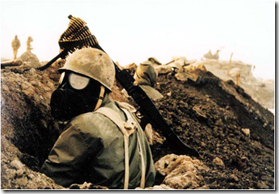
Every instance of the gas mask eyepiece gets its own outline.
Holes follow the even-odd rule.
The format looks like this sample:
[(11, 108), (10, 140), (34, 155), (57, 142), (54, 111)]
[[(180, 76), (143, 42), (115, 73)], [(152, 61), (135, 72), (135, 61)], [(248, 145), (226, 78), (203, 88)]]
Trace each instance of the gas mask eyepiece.
[[(68, 73), (69, 74), (65, 77), (66, 72), (63, 72), (61, 75), (59, 82), (60, 86), (63, 82), (68, 82), (71, 87), (76, 90), (82, 90), (87, 87), (90, 81), (90, 78), (77, 74), (72, 72)], [(68, 79), (66, 80), (64, 81), (64, 79)]]
[(69, 82), (72, 88), (76, 89), (77, 90), (81, 90), (83, 89), (89, 84), (90, 78), (86, 77), (73, 73), (72, 72), (69, 76)]

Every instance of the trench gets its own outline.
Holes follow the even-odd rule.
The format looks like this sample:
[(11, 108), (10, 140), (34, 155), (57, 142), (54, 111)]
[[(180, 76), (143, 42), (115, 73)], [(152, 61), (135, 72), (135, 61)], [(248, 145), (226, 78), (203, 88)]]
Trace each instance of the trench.
[[(213, 169), (211, 173), (204, 174), (204, 178), (210, 188), (221, 189), (234, 188), (238, 189), (251, 187), (252, 188), (258, 188), (258, 180), (261, 176), (266, 179), (265, 183), (268, 188), (273, 188), (273, 177), (274, 173), (273, 152), (269, 150), (262, 149), (263, 146), (251, 144), (258, 140), (264, 144), (263, 140), (270, 139), (264, 142), (269, 145), (273, 143), (273, 131), (270, 130), (272, 122), (272, 118), (269, 113), (256, 105), (249, 98), (248, 100), (261, 114), (252, 111), (243, 103), (238, 101), (235, 95), (241, 94), (232, 94), (220, 87), (217, 79), (213, 77), (213, 81), (210, 81), (210, 74), (204, 83), (195, 85), (187, 82), (181, 82), (174, 80), (167, 81), (164, 76), (160, 76), (159, 80), (162, 84), (161, 91), (165, 98), (156, 104), (163, 117), (175, 128), (178, 135), (189, 145), (197, 149), (203, 156), (201, 159), (207, 166)], [(38, 171), (63, 128), (54, 122), (50, 114), (49, 102), (51, 93), (55, 89), (58, 79), (53, 80), (48, 72), (29, 72), (29, 73), (2, 71), (1, 84), (2, 84), (1, 97), (2, 116), (1, 133), (2, 137), (10, 141), (21, 153), (16, 156), (27, 166), (34, 171)], [(154, 162), (167, 154), (172, 153), (166, 144), (158, 145), (151, 146), (153, 154)], [(252, 134), (252, 140), (242, 134), (238, 127), (252, 127), (258, 133)], [(250, 160), (245, 167), (238, 169), (238, 157), (246, 156)], [(226, 166), (222, 168), (214, 165), (212, 161), (215, 157), (219, 157), (225, 162)], [(239, 178), (239, 182), (230, 183), (232, 171)], [(156, 184), (162, 183), (163, 177), (156, 176)], [(194, 106), (200, 107), (202, 115), (195, 111)], [(116, 96), (121, 102), (121, 96), (118, 87)], [(216, 126), (217, 120), (221, 120), (220, 124)], [(236, 161), (231, 158), (237, 154)], [(223, 119), (225, 116), (229, 117), (227, 121)], [(167, 95), (171, 91), (173, 95), (169, 96)], [(230, 115), (224, 115), (224, 113), (230, 113)], [(265, 125), (266, 122), (270, 122), (270, 124)], [(265, 136), (261, 134), (268, 132)], [(49, 88), (45, 88), (48, 84)], [(24, 84), (28, 86), (23, 87)], [(256, 115), (258, 119), (255, 120)]]

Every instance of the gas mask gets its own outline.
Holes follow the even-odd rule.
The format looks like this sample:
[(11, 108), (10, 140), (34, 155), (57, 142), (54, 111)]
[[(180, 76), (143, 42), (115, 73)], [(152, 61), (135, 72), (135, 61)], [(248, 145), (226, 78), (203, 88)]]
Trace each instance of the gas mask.
[(53, 93), (51, 97), (50, 108), (51, 106), (51, 113), (54, 119), (60, 121), (64, 122), (69, 120), (76, 116), (84, 113), (93, 111), (99, 108), (102, 102), (105, 92), (105, 88), (97, 81), (83, 75), (75, 73), (71, 71), (64, 71), (61, 75), (59, 82), (59, 86)]

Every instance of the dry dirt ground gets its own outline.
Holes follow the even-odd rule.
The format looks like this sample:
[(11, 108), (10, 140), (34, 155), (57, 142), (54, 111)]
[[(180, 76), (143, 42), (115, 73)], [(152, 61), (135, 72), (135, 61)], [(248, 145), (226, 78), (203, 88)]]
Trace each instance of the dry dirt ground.
[[(191, 73), (198, 76), (199, 80), (178, 81), (173, 75), (169, 74), (159, 76), (156, 88), (164, 95), (163, 99), (155, 103), (161, 114), (173, 129), (185, 143), (194, 148), (200, 153), (200, 158), (174, 155), (165, 142), (155, 141), (152, 147), (153, 155), (157, 171), (156, 186), (149, 189), (275, 189), (274, 152), (274, 115), (252, 99), (242, 88), (235, 85), (232, 81), (224, 82), (210, 72), (197, 69)], [(38, 171), (62, 129), (51, 117), (49, 105), (51, 94), (56, 89), (59, 76), (56, 70), (62, 66), (63, 62), (57, 62), (45, 71), (38, 71), (32, 68), (26, 72), (29, 66), (7, 67), (1, 70), (1, 189), (67, 189), (56, 184), (48, 177)], [(113, 98), (122, 101), (129, 102), (120, 92), (122, 87), (115, 83)], [(84, 185), (72, 185), (72, 189), (102, 188), (85, 183)], [(160, 129), (154, 129), (160, 134)]]

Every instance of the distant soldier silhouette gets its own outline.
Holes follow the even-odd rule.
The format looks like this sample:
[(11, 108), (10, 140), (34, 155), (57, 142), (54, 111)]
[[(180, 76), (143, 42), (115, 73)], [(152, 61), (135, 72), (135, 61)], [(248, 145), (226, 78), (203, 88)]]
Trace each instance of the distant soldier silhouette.
[(219, 58), (219, 54), (220, 50), (217, 50), (215, 54), (211, 56), (213, 57), (210, 58), (218, 60)]
[(217, 50), (215, 54), (213, 55), (210, 49), (209, 52), (205, 54), (204, 53), (204, 58), (209, 59), (214, 59), (218, 60), (219, 58), (219, 54), (220, 50)]
[(34, 48), (32, 48), (30, 43), (34, 41), (33, 40), (31, 36), (29, 36), (26, 43), (27, 45), (27, 50), (25, 51), (30, 52), (32, 52), (30, 51)]
[(14, 55), (14, 59), (18, 58), (17, 57), (17, 54), (18, 50), (21, 45), (19, 39), (18, 40), (17, 35), (15, 35), (15, 37), (13, 41), (12, 42), (12, 46)]
[(205, 54), (204, 55), (205, 58), (211, 58), (212, 57), (212, 53), (210, 49), (209, 52)]

